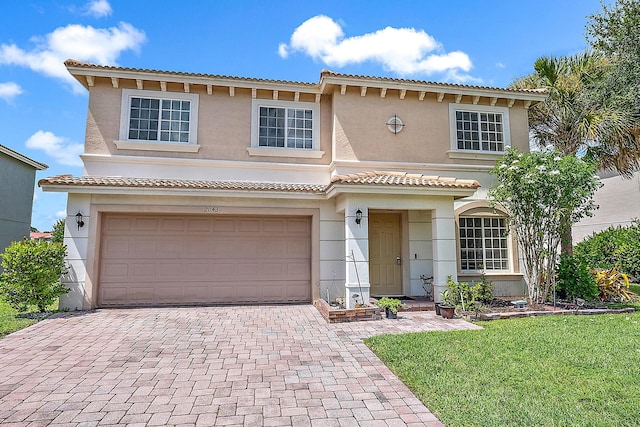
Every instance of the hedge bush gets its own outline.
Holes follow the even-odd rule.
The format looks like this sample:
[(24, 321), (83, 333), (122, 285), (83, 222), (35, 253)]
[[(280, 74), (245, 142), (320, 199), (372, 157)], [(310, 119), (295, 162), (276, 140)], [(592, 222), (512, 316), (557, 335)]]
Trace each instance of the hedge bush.
[(21, 242), (14, 242), (1, 254), (3, 271), (0, 277), (0, 294), (10, 306), (20, 311), (25, 311), (31, 306), (37, 306), (40, 312), (44, 312), (48, 306), (52, 304), (59, 295), (66, 293), (70, 290), (63, 286), (60, 281), (61, 275), (65, 272), (64, 263), (64, 258), (66, 254), (66, 247), (60, 244), (25, 239)]
[(580, 298), (589, 301), (594, 300), (598, 297), (599, 293), (598, 287), (595, 279), (590, 272), (587, 264), (581, 257), (574, 255), (573, 256), (562, 254), (560, 258), (560, 262), (557, 271), (557, 284), (556, 289), (559, 298), (571, 300), (575, 298)]
[(612, 227), (597, 233), (595, 233), (576, 245), (574, 249), (574, 254), (580, 257), (592, 268), (609, 269), (618, 266), (619, 270), (634, 278), (636, 280), (640, 280), (640, 223), (637, 219), (632, 225), (625, 227), (620, 226)]

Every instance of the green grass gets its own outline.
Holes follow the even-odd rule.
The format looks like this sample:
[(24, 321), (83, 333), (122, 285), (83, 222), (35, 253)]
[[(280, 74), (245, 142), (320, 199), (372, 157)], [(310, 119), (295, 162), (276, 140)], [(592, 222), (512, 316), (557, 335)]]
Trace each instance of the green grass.
[[(38, 313), (36, 308), (25, 313), (21, 313), (9, 306), (1, 296), (0, 299), (0, 339), (11, 333), (31, 325), (44, 318), (46, 318), (49, 313), (44, 315)], [(47, 308), (52, 311), (57, 311), (58, 307), (58, 303), (57, 301)]]
[(450, 427), (467, 426), (637, 426), (640, 422), (640, 314), (584, 316), (556, 316), (505, 320), (479, 323), (485, 329), (474, 331), (437, 332), (376, 336), (365, 342), (441, 421)]

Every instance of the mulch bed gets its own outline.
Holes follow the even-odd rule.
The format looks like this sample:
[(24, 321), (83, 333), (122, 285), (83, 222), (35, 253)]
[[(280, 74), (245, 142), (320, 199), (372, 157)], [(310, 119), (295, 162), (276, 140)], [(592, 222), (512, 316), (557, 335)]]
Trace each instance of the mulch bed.
[(561, 301), (557, 302), (555, 306), (547, 304), (531, 304), (527, 303), (524, 308), (516, 309), (511, 300), (499, 299), (494, 299), (492, 302), (482, 307), (477, 314), (474, 310), (467, 310), (465, 317), (471, 320), (486, 320), (528, 317), (550, 315), (583, 314), (600, 314), (631, 313), (635, 311), (633, 308), (617, 309), (609, 309), (603, 305), (585, 304), (581, 306), (571, 303)]

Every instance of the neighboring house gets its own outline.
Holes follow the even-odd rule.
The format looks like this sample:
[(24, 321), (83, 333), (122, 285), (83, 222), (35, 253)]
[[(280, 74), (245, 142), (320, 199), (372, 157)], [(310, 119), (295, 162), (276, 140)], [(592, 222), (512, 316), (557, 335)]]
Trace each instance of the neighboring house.
[(640, 219), (640, 172), (635, 172), (631, 178), (625, 178), (614, 172), (599, 173), (603, 186), (597, 190), (594, 196), (594, 201), (599, 207), (592, 217), (586, 217), (573, 226), (573, 241), (575, 245), (595, 233), (613, 226), (629, 226), (636, 220)]
[(220, 303), (300, 302), (345, 297), (349, 307), (371, 295), (423, 295), (421, 275), (433, 276), (437, 298), (448, 278), (476, 281), (481, 264), (501, 295), (523, 295), (524, 287), (514, 240), (506, 235), (505, 213), (489, 207), (486, 198), (492, 179), (488, 172), (508, 144), (525, 151), (529, 148), (527, 109), (547, 96), (536, 90), (514, 90), (340, 74), (322, 70), (318, 84), (101, 66), (67, 60), (67, 69), (90, 93), (82, 177), (56, 176), (39, 181), (43, 190), (69, 193), (65, 236), (71, 273), (65, 284), (73, 290), (62, 298), (62, 306), (73, 309), (134, 305)]
[(34, 188), (36, 171), (45, 169), (49, 166), (31, 159), (0, 144), (0, 254), (13, 242), (22, 240), (29, 235), (31, 228), (31, 222)]
[(51, 242), (52, 238), (52, 233), (48, 232), (31, 232), (30, 235), (30, 240), (35, 240), (40, 241)]

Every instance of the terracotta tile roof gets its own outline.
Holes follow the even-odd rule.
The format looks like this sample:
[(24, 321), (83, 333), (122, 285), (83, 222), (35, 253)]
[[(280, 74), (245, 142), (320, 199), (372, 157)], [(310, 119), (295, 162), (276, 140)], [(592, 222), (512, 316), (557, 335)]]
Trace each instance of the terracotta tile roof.
[(245, 77), (240, 77), (220, 75), (171, 71), (148, 69), (100, 65), (78, 61), (73, 59), (67, 59), (64, 63), (66, 67), (71, 67), (101, 70), (139, 72), (187, 77), (208, 78), (263, 83), (291, 84), (300, 85), (304, 85), (313, 87), (318, 85), (315, 83), (302, 82), (270, 79), (264, 79)]
[(427, 175), (393, 172), (375, 171), (368, 172), (334, 176), (331, 182), (335, 184), (368, 185), (405, 186), (412, 186), (436, 188), (446, 188), (475, 189), (481, 186), (478, 181)]
[(110, 187), (124, 188), (175, 189), (229, 190), (242, 191), (273, 191), (299, 193), (324, 193), (333, 185), (337, 184), (352, 185), (364, 185), (397, 186), (454, 189), (476, 189), (480, 186), (479, 181), (418, 174), (373, 171), (361, 173), (334, 176), (330, 185), (316, 184), (220, 181), (168, 179), (88, 176), (82, 177), (75, 177), (71, 175), (61, 175), (40, 179), (37, 186)]
[(548, 92), (544, 89), (522, 89), (502, 88), (487, 86), (468, 85), (460, 84), (406, 79), (392, 78), (386, 77), (345, 74), (334, 72), (326, 69), (321, 71), (321, 77), (332, 77), (349, 79), (368, 80), (376, 81), (384, 83), (403, 83), (425, 85), (436, 86), (440, 86), (444, 88), (456, 88), (479, 89), (493, 90), (517, 93), (522, 93), (545, 94)]
[(72, 59), (68, 59), (63, 63), (68, 67), (83, 68), (87, 69), (111, 71), (118, 72), (136, 72), (157, 74), (184, 77), (207, 78), (227, 80), (241, 82), (268, 83), (274, 84), (297, 85), (307, 86), (311, 89), (317, 88), (324, 78), (330, 77), (364, 81), (368, 80), (383, 83), (402, 83), (433, 86), (452, 89), (476, 89), (506, 92), (517, 94), (532, 94), (543, 95), (547, 93), (544, 89), (515, 89), (468, 85), (459, 84), (384, 77), (356, 75), (339, 73), (328, 70), (322, 70), (320, 76), (320, 83), (315, 83), (270, 79), (251, 78), (201, 73), (194, 73), (138, 68), (122, 67), (93, 64)]
[(40, 239), (49, 240), (53, 237), (51, 232), (30, 232), (30, 240), (35, 240)]
[(221, 190), (271, 191), (316, 193), (325, 191), (325, 185), (300, 184), (278, 183), (244, 182), (168, 179), (140, 178), (116, 177), (98, 177), (94, 176), (76, 177), (69, 175), (59, 175), (39, 180), (38, 186), (48, 185), (92, 187), (146, 188), (186, 189)]

